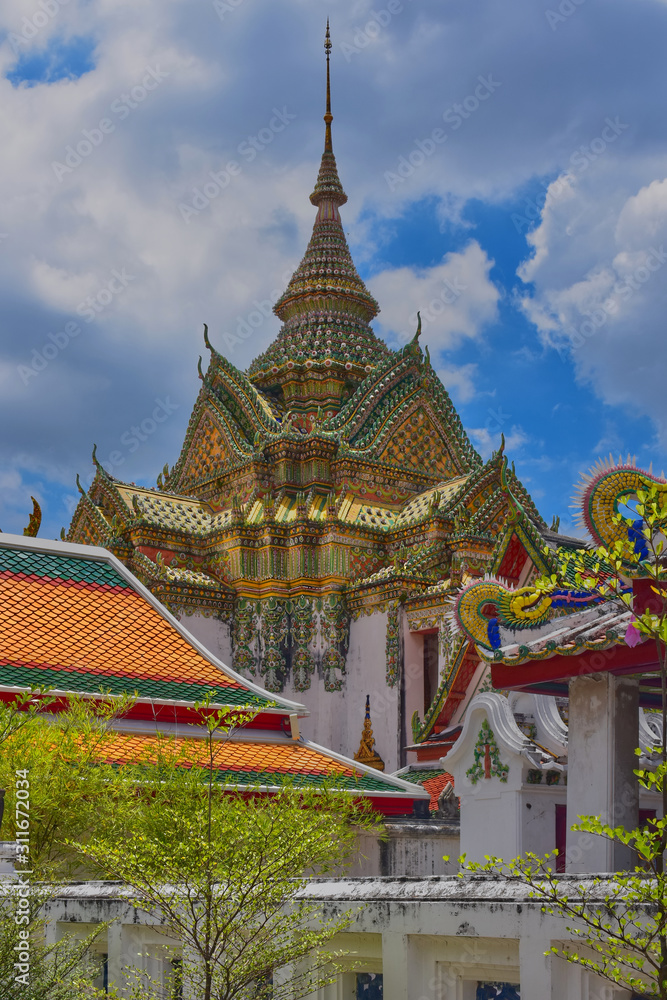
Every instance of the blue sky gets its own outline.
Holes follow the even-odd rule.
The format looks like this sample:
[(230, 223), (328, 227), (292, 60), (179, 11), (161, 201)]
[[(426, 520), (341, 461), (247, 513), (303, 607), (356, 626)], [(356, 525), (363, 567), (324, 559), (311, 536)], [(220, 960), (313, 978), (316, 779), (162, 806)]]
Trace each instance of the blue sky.
[(93, 70), (95, 64), (94, 57), (95, 43), (93, 39), (87, 37), (55, 38), (48, 44), (41, 48), (27, 44), (22, 44), (17, 39), (24, 39), (20, 33), (13, 41), (19, 56), (14, 65), (6, 74), (6, 79), (15, 87), (35, 86), (42, 84), (50, 84), (65, 79), (76, 79)]
[(113, 475), (152, 485), (162, 465), (176, 461), (198, 385), (196, 369), (205, 321), (213, 341), (242, 369), (269, 344), (280, 328), (274, 316), (250, 331), (246, 317), (281, 292), (305, 249), (315, 214), (309, 201), (323, 142), (323, 22), (331, 15), (335, 153), (349, 201), (341, 212), (358, 268), (382, 307), (375, 329), (395, 347), (413, 333), (416, 309), (425, 317), (423, 338), (477, 448), (487, 457), (504, 432), (509, 456), (548, 521), (557, 513), (568, 531), (573, 484), (599, 455), (634, 453), (641, 464), (667, 465), (666, 336), (667, 156), (663, 104), (667, 6), (663, 0), (585, 0), (581, 3), (414, 0), (334, 0), (217, 0), (194, 5), (186, 0), (121, 2), (8, 0), (0, 14), (0, 102), (4, 150), (0, 173), (0, 529), (20, 532), (28, 520), (31, 493), (43, 503), (45, 536), (56, 537), (78, 499), (75, 476), (90, 481), (92, 444)]

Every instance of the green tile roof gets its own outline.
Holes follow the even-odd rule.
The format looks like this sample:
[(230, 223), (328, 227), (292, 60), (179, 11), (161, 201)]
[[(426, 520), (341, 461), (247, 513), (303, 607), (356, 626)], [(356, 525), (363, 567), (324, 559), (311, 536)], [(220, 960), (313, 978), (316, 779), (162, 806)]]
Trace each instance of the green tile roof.
[(45, 578), (87, 583), (128, 589), (132, 589), (131, 584), (125, 581), (116, 570), (103, 561), (21, 549), (6, 548), (0, 545), (0, 572), (21, 573)]
[(69, 690), (90, 693), (110, 692), (117, 695), (138, 693), (139, 697), (167, 700), (194, 701), (201, 700), (212, 690), (217, 703), (228, 705), (266, 705), (270, 700), (241, 687), (221, 687), (216, 689), (214, 685), (135, 678), (125, 678), (112, 675), (87, 673), (55, 668), (43, 668), (35, 665), (23, 666), (5, 663), (0, 665), (0, 684), (19, 687), (41, 687), (48, 689)]

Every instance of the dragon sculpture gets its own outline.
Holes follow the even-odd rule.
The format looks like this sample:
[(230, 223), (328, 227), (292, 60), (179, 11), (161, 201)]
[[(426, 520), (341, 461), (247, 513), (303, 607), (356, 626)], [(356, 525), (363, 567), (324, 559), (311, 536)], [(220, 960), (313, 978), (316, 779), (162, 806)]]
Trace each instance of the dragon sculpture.
[[(661, 476), (655, 476), (651, 470), (647, 472), (638, 468), (629, 460), (625, 463), (611, 464), (611, 460), (599, 462), (582, 480), (578, 488), (578, 501), (580, 522), (588, 531), (597, 545), (609, 548), (617, 541), (629, 538), (634, 544), (635, 552), (641, 559), (649, 556), (642, 530), (642, 520), (632, 517), (632, 504), (640, 490), (645, 490), (654, 484), (662, 491), (667, 491), (667, 481)], [(624, 516), (626, 522), (614, 520), (619, 514)]]
[(493, 578), (473, 581), (458, 594), (454, 606), (454, 618), (457, 628), (477, 644), (491, 650), (498, 649), (501, 644), (500, 629), (516, 631), (543, 625), (550, 619), (554, 610), (566, 608), (575, 610), (587, 607), (601, 599), (596, 593), (573, 591), (562, 589), (545, 592), (533, 587), (511, 588), (501, 581)]
[[(493, 650), (501, 646), (501, 629), (513, 632), (545, 625), (557, 610), (574, 611), (588, 607), (602, 599), (598, 592), (558, 589), (544, 590), (529, 586), (513, 589), (501, 580), (489, 578), (474, 581), (457, 594), (452, 615), (455, 626), (478, 645)], [(649, 557), (642, 520), (633, 516), (633, 504), (639, 492), (653, 485), (667, 492), (667, 480), (635, 467), (629, 460), (625, 463), (600, 462), (583, 478), (578, 490), (577, 504), (581, 523), (588, 531), (597, 545), (609, 548), (617, 541), (630, 539), (640, 560)]]

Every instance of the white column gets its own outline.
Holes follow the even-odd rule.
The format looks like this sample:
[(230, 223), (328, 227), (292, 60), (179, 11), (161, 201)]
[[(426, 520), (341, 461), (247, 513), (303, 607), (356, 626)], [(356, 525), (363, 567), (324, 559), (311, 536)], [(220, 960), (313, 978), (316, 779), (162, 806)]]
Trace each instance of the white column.
[(631, 830), (638, 824), (638, 782), (632, 771), (636, 765), (634, 750), (638, 744), (638, 683), (636, 679), (615, 676), (607, 673), (574, 678), (570, 682), (567, 809), (568, 819), (567, 850), (567, 871), (574, 873), (609, 872), (632, 867), (631, 853), (620, 845), (612, 845), (601, 837), (573, 832), (570, 828), (580, 815), (596, 815), (611, 825), (622, 825)]
[(122, 922), (119, 920), (110, 924), (107, 931), (108, 976), (110, 987), (114, 986), (120, 992), (125, 986), (124, 976), (122, 971), (123, 967), (122, 944)]
[(520, 984), (521, 997), (530, 998), (544, 998), (544, 1000), (556, 1000), (556, 995), (552, 990), (552, 962), (551, 957), (544, 954), (551, 944), (550, 940), (537, 938), (523, 934), (519, 942)]
[(411, 1000), (409, 992), (409, 964), (409, 940), (407, 935), (388, 932), (383, 932), (382, 939), (383, 1000)]

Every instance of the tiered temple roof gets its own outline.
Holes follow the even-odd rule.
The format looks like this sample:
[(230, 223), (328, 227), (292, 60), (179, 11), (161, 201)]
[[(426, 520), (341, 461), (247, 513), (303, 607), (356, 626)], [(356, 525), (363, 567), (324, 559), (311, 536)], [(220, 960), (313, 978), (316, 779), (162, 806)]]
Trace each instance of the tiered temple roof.
[[(400, 779), (389, 777), (300, 738), (296, 718), (308, 715), (304, 706), (275, 697), (226, 668), (201, 646), (109, 551), (0, 533), (0, 699), (11, 700), (18, 691), (38, 689), (56, 699), (48, 710), (54, 711), (73, 694), (83, 694), (93, 699), (134, 695), (132, 707), (114, 726), (117, 730), (112, 744), (104, 751), (112, 762), (136, 761), (150, 756), (159, 732), (170, 734), (197, 751), (196, 723), (201, 712), (248, 706), (257, 712), (254, 718), (226, 742), (217, 754), (218, 780), (231, 788), (249, 786), (271, 790), (287, 777), (299, 784), (320, 785), (326, 778), (337, 788), (353, 790), (370, 797), (379, 811), (390, 814), (412, 813), (414, 802), (427, 797), (421, 790)], [(195, 711), (194, 701), (200, 702), (210, 695), (210, 706)]]
[[(353, 264), (339, 213), (346, 200), (333, 152), (329, 60), (330, 42), (327, 34), (327, 81), (324, 151), (311, 201), (317, 210), (310, 244), (274, 310), (284, 324), (273, 344), (242, 373), (214, 347), (215, 334), (203, 328), (209, 363), (199, 367), (201, 384), (178, 460), (159, 475), (154, 489), (117, 481), (96, 462), (96, 477), (74, 513), (67, 540), (108, 547), (172, 612), (211, 616), (229, 626), (234, 668), (272, 691), (306, 692), (317, 679), (328, 693), (344, 689), (351, 623), (365, 615), (386, 615), (386, 641), (374, 649), (388, 688), (396, 688), (400, 681), (399, 616), (405, 609), (411, 628), (440, 628), (449, 598), (465, 581), (490, 571), (499, 557), (506, 579), (519, 580), (528, 552), (539, 550), (548, 528), (500, 448), (486, 463), (475, 450), (421, 340), (420, 322), (412, 340), (399, 350), (391, 350), (370, 327), (379, 309)], [(448, 654), (448, 715), (478, 664), (453, 648)], [(425, 739), (439, 713), (414, 727)]]

